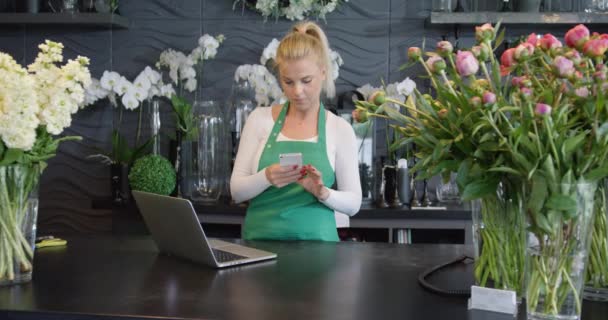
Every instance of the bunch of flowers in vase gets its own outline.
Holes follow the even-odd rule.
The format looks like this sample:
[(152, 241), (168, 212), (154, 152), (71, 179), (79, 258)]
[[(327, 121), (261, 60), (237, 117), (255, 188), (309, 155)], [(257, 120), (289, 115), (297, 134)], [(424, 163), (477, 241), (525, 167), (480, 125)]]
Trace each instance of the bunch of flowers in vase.
[[(221, 34), (215, 37), (205, 34), (198, 39), (198, 45), (187, 55), (181, 52), (170, 49), (163, 51), (156, 65), (159, 70), (168, 69), (168, 74), (172, 82), (177, 88), (177, 92), (171, 97), (172, 107), (176, 118), (175, 151), (171, 157), (174, 161), (174, 166), (177, 173), (177, 195), (189, 196), (193, 188), (199, 188), (191, 183), (197, 184), (196, 179), (198, 169), (195, 166), (203, 156), (208, 154), (193, 152), (191, 142), (196, 142), (201, 135), (196, 125), (197, 117), (202, 118), (202, 114), (195, 115), (195, 109), (199, 109), (198, 113), (207, 108), (202, 96), (203, 78), (203, 69), (204, 61), (214, 59), (221, 44), (226, 38)], [(184, 90), (190, 92), (196, 92), (193, 105), (187, 101)], [(213, 116), (221, 122), (219, 111), (215, 111)], [(188, 141), (187, 148), (182, 150), (183, 141)]]
[(83, 105), (85, 88), (92, 82), (88, 68), (89, 60), (85, 57), (78, 57), (74, 60), (69, 60), (63, 66), (63, 44), (47, 40), (39, 46), (40, 51), (35, 61), (26, 69), (19, 65), (10, 55), (0, 52), (0, 232), (0, 251), (2, 255), (0, 262), (0, 285), (26, 282), (31, 279), (37, 211), (37, 189), (39, 178), (46, 166), (46, 161), (55, 155), (61, 141), (81, 139), (73, 136), (57, 137), (72, 123), (71, 115), (77, 112)]
[(270, 17), (274, 17), (276, 19), (283, 17), (290, 20), (304, 20), (306, 17), (311, 16), (325, 20), (326, 15), (334, 11), (341, 2), (348, 2), (348, 0), (310, 0), (306, 1), (290, 0), (235, 0), (233, 4), (233, 11), (240, 2), (243, 10), (247, 7), (258, 12), (263, 16), (265, 21)]
[[(155, 154), (159, 154), (159, 144), (158, 133), (160, 126), (160, 118), (158, 112), (158, 105), (154, 103), (157, 98), (169, 98), (176, 92), (171, 84), (164, 84), (159, 72), (148, 66), (131, 82), (125, 77), (114, 71), (104, 71), (100, 80), (92, 79), (92, 83), (85, 92), (85, 105), (93, 104), (102, 99), (107, 99), (113, 107), (118, 109), (118, 119), (112, 133), (112, 147), (110, 153), (103, 153), (92, 156), (101, 158), (102, 162), (109, 165), (118, 164), (129, 166), (138, 158), (142, 156), (152, 146)], [(127, 139), (124, 135), (123, 120), (125, 110), (130, 111), (138, 110), (134, 147), (130, 147)], [(151, 132), (145, 134), (147, 140), (142, 143), (143, 107), (144, 101), (147, 105)]]
[[(604, 162), (608, 151), (608, 111), (605, 104), (607, 69), (603, 62), (608, 45), (607, 35), (592, 34), (581, 24), (565, 33), (566, 47), (552, 34), (528, 36), (526, 41), (504, 52), (499, 61), (491, 52), (500, 45), (502, 35), (496, 37), (496, 28), (486, 24), (476, 28), (477, 46), (454, 53), (450, 42), (439, 42), (435, 52), (426, 52), (429, 57), (425, 62), (420, 48), (409, 48), (408, 55), (413, 62), (422, 64), (430, 77), (434, 95), (416, 93), (416, 103), (402, 104), (411, 114), (407, 117), (379, 104), (359, 104), (363, 111), (390, 117), (400, 122), (403, 142), (416, 142), (419, 161), (413, 169), (420, 171), (422, 177), (455, 172), (464, 200), (481, 199), (483, 211), (495, 227), (486, 224), (482, 254), (477, 261), (476, 276), (481, 281), (492, 279), (496, 285), (521, 292), (524, 286), (529, 317), (579, 317), (581, 310), (581, 290), (589, 240), (596, 183), (608, 174), (608, 165)], [(523, 218), (529, 231), (526, 244), (523, 231)], [(526, 272), (523, 271), (524, 243), (526, 247)], [(492, 214), (491, 207), (507, 208)]]

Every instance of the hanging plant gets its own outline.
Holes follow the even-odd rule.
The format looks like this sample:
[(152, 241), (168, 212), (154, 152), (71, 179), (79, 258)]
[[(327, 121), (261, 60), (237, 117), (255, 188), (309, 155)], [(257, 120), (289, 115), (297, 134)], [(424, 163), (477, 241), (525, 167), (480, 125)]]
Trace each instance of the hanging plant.
[(303, 20), (310, 17), (325, 19), (326, 14), (333, 12), (341, 2), (348, 2), (348, 0), (234, 0), (233, 7), (233, 11), (240, 4), (242, 11), (245, 7), (258, 12), (264, 17), (265, 21), (270, 17), (274, 17), (276, 19), (283, 17), (290, 20)]

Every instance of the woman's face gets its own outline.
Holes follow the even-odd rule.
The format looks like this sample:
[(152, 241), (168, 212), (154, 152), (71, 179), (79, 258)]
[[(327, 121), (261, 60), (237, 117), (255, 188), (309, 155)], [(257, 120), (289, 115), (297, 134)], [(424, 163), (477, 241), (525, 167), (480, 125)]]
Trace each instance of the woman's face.
[(315, 58), (310, 56), (299, 59), (286, 61), (279, 66), (280, 78), (280, 83), (285, 94), (290, 103), (290, 105), (301, 111), (306, 111), (319, 105), (321, 89), (326, 73), (324, 69), (320, 68)]

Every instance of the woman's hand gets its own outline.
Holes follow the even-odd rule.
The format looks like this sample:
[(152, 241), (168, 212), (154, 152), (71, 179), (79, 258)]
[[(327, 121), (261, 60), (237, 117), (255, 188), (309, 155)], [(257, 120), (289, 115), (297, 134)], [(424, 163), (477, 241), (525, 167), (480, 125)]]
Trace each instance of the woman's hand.
[(298, 182), (302, 187), (313, 195), (320, 200), (326, 200), (329, 195), (329, 191), (324, 185), (322, 179), (322, 174), (316, 168), (309, 164), (302, 167), (300, 171), (301, 177)]
[(297, 181), (301, 176), (301, 168), (297, 165), (286, 167), (281, 166), (278, 164), (274, 164), (269, 166), (265, 170), (265, 174), (268, 181), (274, 186), (278, 188), (281, 188), (289, 184)]

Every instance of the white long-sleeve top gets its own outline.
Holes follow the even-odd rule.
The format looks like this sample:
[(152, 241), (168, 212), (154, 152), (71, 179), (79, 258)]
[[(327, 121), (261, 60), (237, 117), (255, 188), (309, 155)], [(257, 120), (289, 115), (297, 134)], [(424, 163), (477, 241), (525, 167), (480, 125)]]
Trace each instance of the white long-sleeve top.
[[(329, 195), (327, 199), (321, 202), (334, 211), (351, 216), (357, 213), (360, 209), (362, 196), (358, 166), (358, 152), (355, 134), (350, 124), (343, 119), (326, 110), (326, 143), (328, 158), (335, 173), (337, 184), (337, 190), (329, 188)], [(274, 120), (272, 116), (272, 107), (257, 107), (249, 116), (243, 129), (230, 183), (232, 199), (238, 203), (252, 199), (272, 185), (265, 176), (265, 168), (259, 171), (257, 170), (264, 147), (274, 125)], [(278, 141), (297, 141), (280, 134), (276, 137)], [(316, 142), (318, 137), (298, 141)]]

